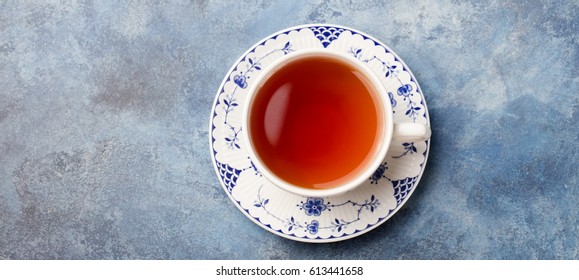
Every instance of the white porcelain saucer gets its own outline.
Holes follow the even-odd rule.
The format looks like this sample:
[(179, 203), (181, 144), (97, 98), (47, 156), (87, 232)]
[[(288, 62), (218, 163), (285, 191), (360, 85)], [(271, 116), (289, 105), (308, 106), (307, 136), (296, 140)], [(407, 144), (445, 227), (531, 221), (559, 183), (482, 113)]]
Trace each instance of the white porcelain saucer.
[(257, 75), (277, 59), (294, 51), (309, 48), (325, 48), (345, 52), (367, 64), (382, 80), (393, 106), (394, 122), (414, 122), (430, 125), (425, 101), (416, 79), (401, 59), (384, 44), (361, 32), (346, 27), (326, 24), (316, 25), (297, 26), (280, 31), (267, 37), (249, 49), (230, 69), (219, 88), (212, 108), (209, 137), (212, 159), (220, 183), (235, 205), (251, 220), (263, 228), (277, 235), (297, 241), (319, 243), (340, 241), (361, 235), (377, 227), (397, 212), (409, 198), (419, 182), (428, 156), (429, 142), (392, 143), (385, 161), (365, 184), (348, 193), (333, 197), (317, 198), (301, 197), (280, 189), (261, 176), (259, 172), (249, 158), (245, 143), (241, 139), (241, 112), (249, 86)]

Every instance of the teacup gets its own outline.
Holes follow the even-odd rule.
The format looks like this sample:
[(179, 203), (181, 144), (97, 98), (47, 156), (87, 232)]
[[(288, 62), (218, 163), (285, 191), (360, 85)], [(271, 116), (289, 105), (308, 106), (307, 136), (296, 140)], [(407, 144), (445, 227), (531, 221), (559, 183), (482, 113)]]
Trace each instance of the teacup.
[(325, 197), (337, 195), (352, 190), (367, 181), (384, 160), (393, 138), (402, 141), (424, 141), (430, 137), (431, 131), (426, 125), (413, 123), (394, 123), (392, 108), (386, 89), (379, 78), (367, 65), (350, 55), (329, 49), (309, 49), (294, 52), (286, 55), (273, 63), (258, 76), (249, 90), (242, 114), (242, 137), (248, 148), (250, 158), (260, 173), (276, 186), (289, 192), (308, 197)]

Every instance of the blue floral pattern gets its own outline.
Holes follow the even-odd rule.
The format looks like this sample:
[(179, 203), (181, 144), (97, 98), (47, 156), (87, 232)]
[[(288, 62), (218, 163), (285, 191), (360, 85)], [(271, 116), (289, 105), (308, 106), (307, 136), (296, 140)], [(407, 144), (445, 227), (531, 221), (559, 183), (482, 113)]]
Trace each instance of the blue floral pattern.
[[(400, 67), (375, 55), (365, 59), (362, 49), (356, 48), (350, 48), (348, 52), (355, 57), (361, 61), (368, 64), (374, 62), (381, 64), (383, 74), (385, 78), (392, 78), (396, 80), (400, 85), (397, 90), (398, 96), (402, 96), (404, 101), (407, 101), (407, 107), (408, 109), (405, 113), (405, 115), (412, 119), (415, 123), (420, 110), (423, 109), (409, 97), (414, 96), (413, 89), (411, 85), (407, 83), (403, 83), (402, 79), (399, 77), (400, 71)], [(396, 107), (397, 103), (392, 92), (388, 92), (388, 95), (393, 108)]]
[(323, 211), (327, 209), (326, 205), (324, 203), (324, 199), (322, 198), (309, 198), (305, 201), (307, 202), (302, 202), (300, 208), (305, 210), (306, 215), (311, 216), (320, 216)]
[[(297, 196), (285, 193), (264, 178), (249, 157), (241, 136), (245, 128), (240, 125), (241, 109), (245, 103), (247, 89), (251, 87), (254, 77), (279, 58), (292, 52), (310, 48), (327, 48), (349, 53), (370, 67), (381, 79), (387, 88), (388, 98), (393, 107), (394, 117), (397, 121), (406, 120), (425, 124), (429, 123), (425, 100), (413, 75), (402, 61), (387, 46), (363, 33), (344, 27), (322, 24), (290, 28), (269, 36), (246, 52), (230, 70), (218, 90), (211, 116), (210, 135), (211, 156), (220, 182), (229, 197), (248, 218), (271, 232), (287, 238), (308, 242), (325, 242), (343, 240), (360, 235), (378, 226), (392, 216), (409, 198), (419, 181), (428, 155), (429, 141), (422, 142), (392, 143), (393, 147), (387, 158), (370, 177), (364, 185), (342, 196), (318, 198)], [(404, 170), (392, 167), (405, 166)]]
[(412, 87), (408, 84), (406, 84), (398, 88), (398, 92), (397, 90), (399, 96), (404, 96), (404, 100), (405, 100), (410, 96), (412, 89)]
[(404, 156), (408, 154), (408, 153), (412, 154), (417, 153), (417, 149), (414, 145), (414, 142), (409, 142), (411, 143), (402, 143), (403, 148), (404, 146), (404, 151), (401, 155), (397, 156), (393, 156), (393, 158), (399, 158)]
[(390, 92), (388, 92), (388, 96), (390, 101), (393, 108), (396, 107), (397, 103), (397, 102), (392, 93)]
[(377, 184), (380, 179), (385, 178), (386, 178), (385, 173), (388, 168), (387, 166), (387, 162), (385, 162), (381, 164), (369, 179), (371, 180), (371, 184)]
[(421, 107), (416, 104), (410, 97), (413, 96), (412, 90), (412, 86), (409, 84), (404, 84), (398, 88), (397, 93), (400, 96), (404, 97), (403, 101), (408, 101), (408, 105), (407, 103), (408, 110), (404, 114), (414, 119), (415, 121), (418, 114), (418, 113), (421, 109)]
[(247, 78), (243, 73), (240, 75), (235, 75), (234, 78), (234, 83), (241, 88), (243, 88), (243, 89), (247, 87)]
[(317, 220), (313, 220), (309, 223), (310, 224), (306, 223), (306, 227), (307, 231), (311, 234), (314, 234), (318, 233), (319, 227), (319, 222)]
[(317, 233), (320, 230), (328, 230), (332, 232), (340, 232), (345, 229), (350, 225), (359, 221), (364, 211), (374, 212), (381, 204), (380, 200), (375, 195), (371, 195), (370, 199), (367, 199), (362, 202), (358, 202), (350, 200), (337, 204), (333, 204), (329, 201), (325, 203), (323, 198), (309, 198), (297, 205), (300, 210), (304, 210), (307, 216), (321, 216), (324, 210), (331, 211), (331, 208), (335, 208), (350, 207), (357, 212), (357, 216), (353, 219), (335, 218), (327, 225), (321, 225), (319, 221), (315, 220), (309, 223), (305, 222), (301, 223), (293, 216), (286, 220), (285, 221), (270, 210), (267, 205), (271, 199), (262, 197), (263, 184), (259, 189), (257, 195), (257, 199), (252, 206), (262, 209), (271, 217), (279, 221), (283, 221), (288, 231), (299, 230), (303, 230), (313, 234)]

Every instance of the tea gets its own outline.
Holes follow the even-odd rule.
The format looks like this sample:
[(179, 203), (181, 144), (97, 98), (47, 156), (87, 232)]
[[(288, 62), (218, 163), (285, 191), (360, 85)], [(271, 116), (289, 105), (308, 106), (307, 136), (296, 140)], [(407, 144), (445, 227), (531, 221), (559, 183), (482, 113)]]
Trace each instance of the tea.
[(322, 189), (335, 187), (362, 172), (372, 160), (372, 156), (378, 148), (383, 128), (382, 112), (377, 95), (370, 81), (361, 73), (353, 67), (339, 60), (325, 57), (305, 57), (289, 63), (273, 73), (258, 89), (249, 112), (249, 135), (257, 155), (270, 172), (289, 183), (306, 188)]

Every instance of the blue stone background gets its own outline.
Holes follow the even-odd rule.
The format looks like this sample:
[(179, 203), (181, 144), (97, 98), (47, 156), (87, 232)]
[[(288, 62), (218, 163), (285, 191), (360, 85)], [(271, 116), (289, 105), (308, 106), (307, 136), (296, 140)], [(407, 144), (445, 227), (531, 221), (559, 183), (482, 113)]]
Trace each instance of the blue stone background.
[[(0, 3), (0, 259), (579, 259), (579, 188), (578, 183), (579, 1), (304, 1), (199, 1), (4, 1)], [(433, 135), (430, 156), (422, 181), (404, 208), (380, 227), (356, 239), (330, 244), (305, 244), (278, 237), (253, 224), (230, 201), (219, 184), (210, 160), (208, 126), (212, 101), (225, 74), (242, 53), (262, 38), (281, 29), (304, 23), (335, 23), (364, 31), (393, 48), (412, 69), (425, 94), (430, 113)]]

